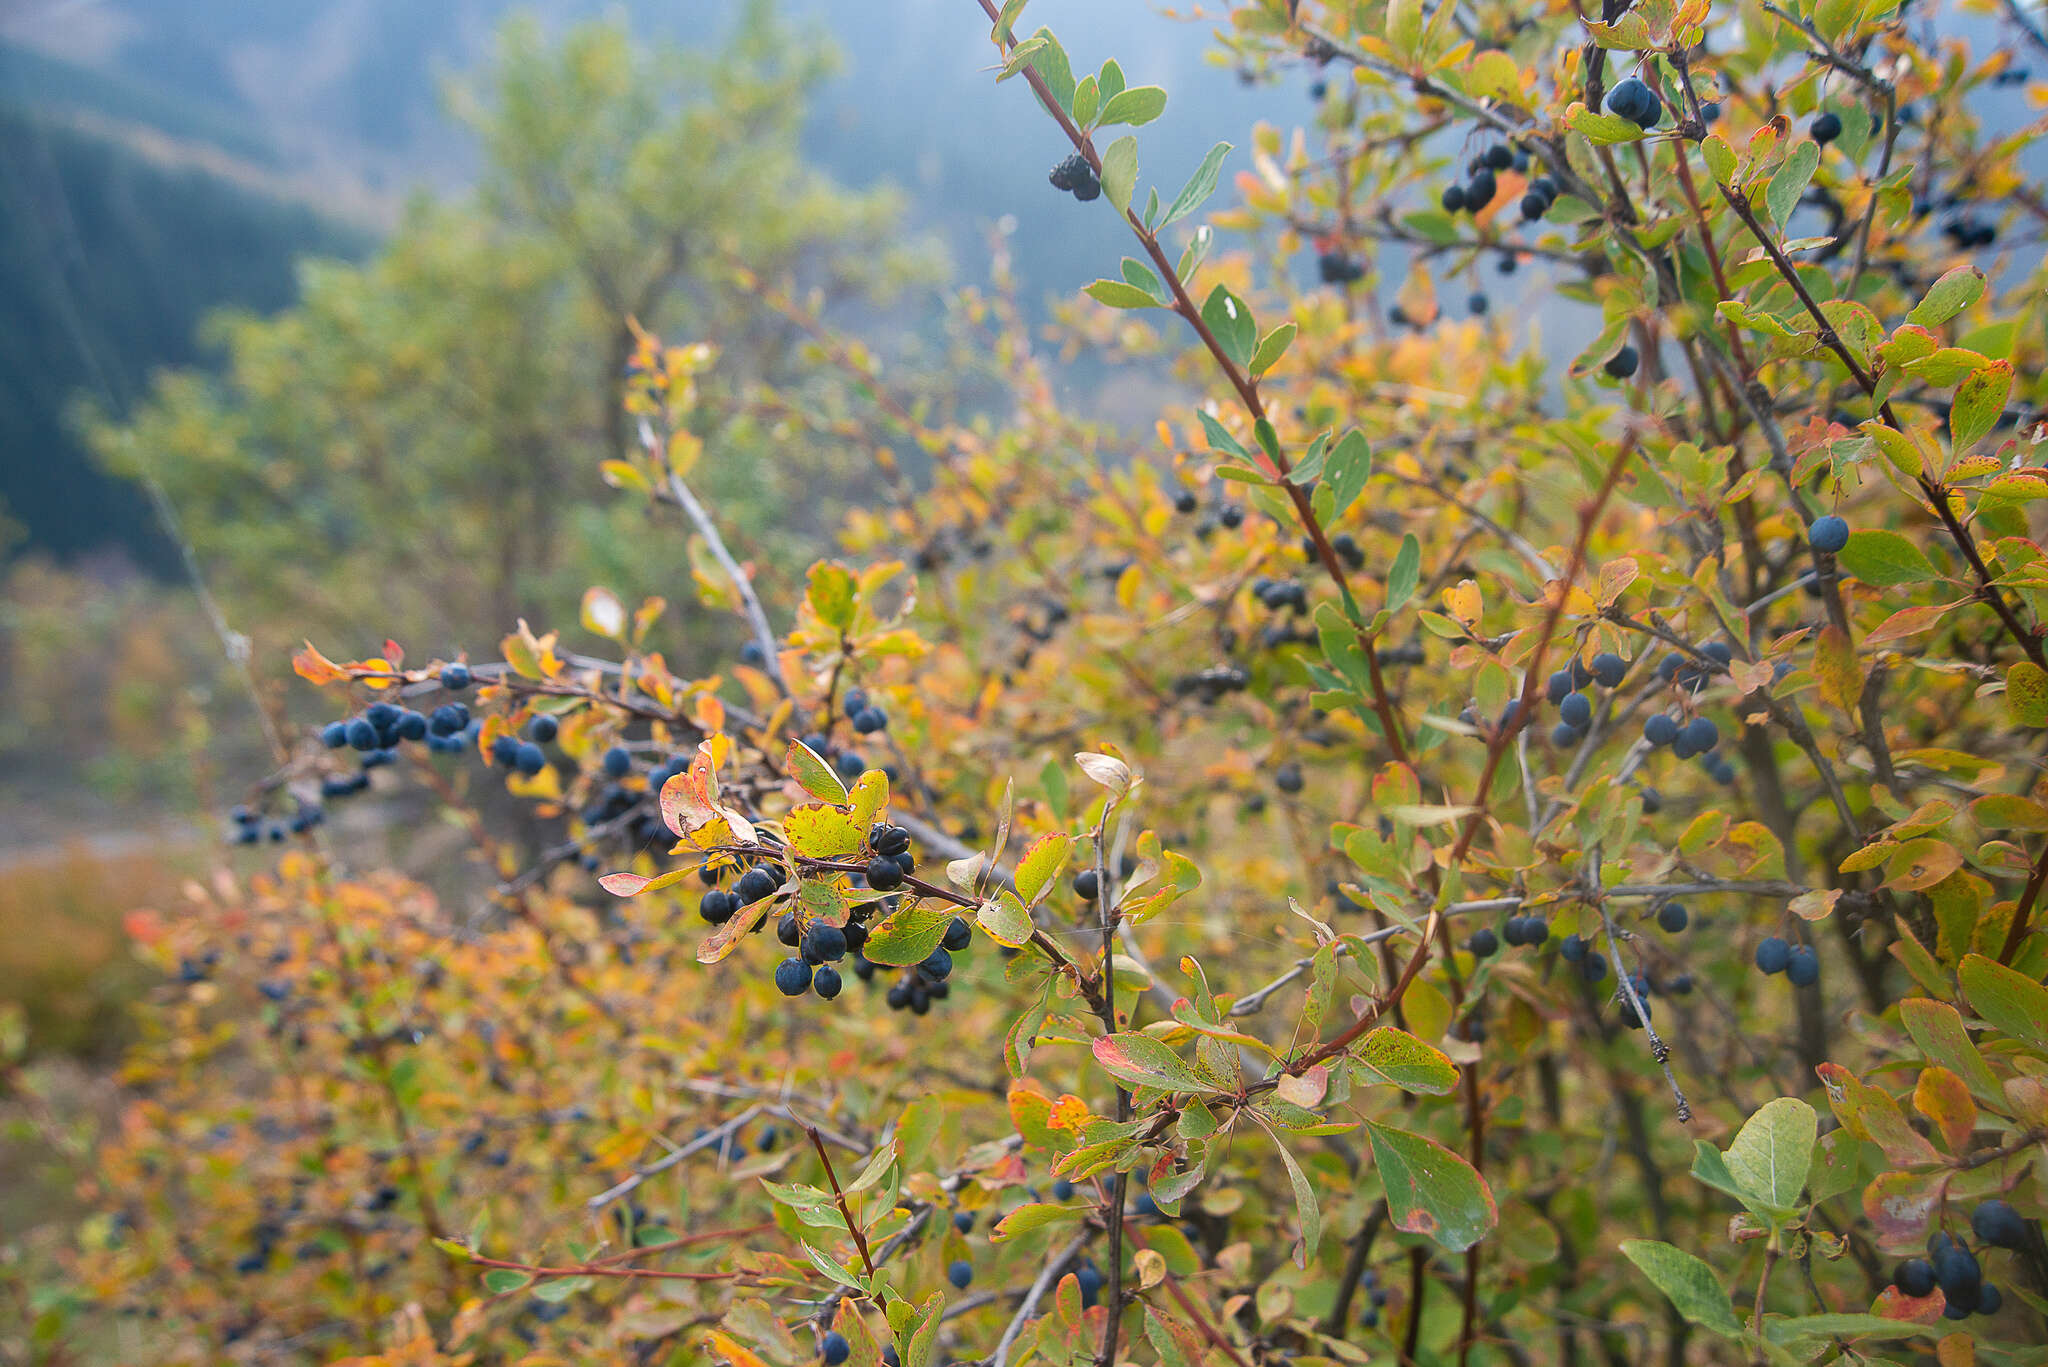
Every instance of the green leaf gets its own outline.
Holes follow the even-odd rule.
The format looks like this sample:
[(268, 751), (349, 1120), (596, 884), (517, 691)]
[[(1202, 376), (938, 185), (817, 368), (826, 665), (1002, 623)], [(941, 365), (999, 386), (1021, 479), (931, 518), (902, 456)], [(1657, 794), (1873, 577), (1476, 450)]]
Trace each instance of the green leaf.
[(1167, 296), (1167, 291), (1162, 281), (1149, 265), (1134, 258), (1124, 257), (1120, 268), (1123, 279), (1128, 283), (1150, 294), (1157, 300), (1164, 302)]
[(1983, 272), (1973, 265), (1965, 264), (1950, 269), (1934, 282), (1920, 301), (1908, 315), (1907, 323), (1928, 328), (1940, 326), (1954, 318), (1970, 307), (1984, 292), (1987, 283)]
[(2004, 409), (2012, 387), (2013, 369), (2010, 362), (1999, 361), (1978, 370), (1965, 379), (1958, 388), (1950, 412), (1951, 437), (1954, 451), (1960, 455), (1994, 429)]
[(808, 794), (822, 801), (836, 806), (845, 804), (849, 797), (848, 790), (831, 765), (813, 751), (800, 740), (791, 740), (785, 763), (789, 773)]
[(1737, 165), (1737, 157), (1730, 144), (1720, 134), (1709, 134), (1701, 145), (1702, 153), (1711, 174), (1718, 183), (1729, 184)]
[(1645, 135), (1643, 129), (1632, 120), (1616, 115), (1581, 109), (1569, 120), (1569, 126), (1597, 146), (1605, 146), (1640, 141)]
[(2039, 1049), (2048, 1049), (2048, 989), (2021, 973), (1984, 956), (1975, 954), (1965, 956), (1957, 973), (1974, 1014), (2011, 1037)]
[(1497, 1207), (1485, 1179), (1462, 1157), (1429, 1138), (1367, 1120), (1366, 1127), (1395, 1227), (1407, 1232), (1427, 1235), (1450, 1252), (1459, 1252), (1479, 1241), (1497, 1222)]
[(1098, 79), (1102, 96), (1105, 100), (1114, 98), (1126, 88), (1126, 77), (1120, 65), (1114, 58), (1104, 60)]
[(1914, 996), (1899, 1003), (1901, 1022), (1926, 1059), (1956, 1073), (1984, 1100), (2003, 1100), (2003, 1093), (1997, 1079), (1968, 1035), (1959, 1012), (1948, 1003)]
[(574, 1276), (545, 1280), (534, 1289), (536, 1299), (551, 1303), (561, 1303), (595, 1285), (595, 1278), (590, 1276)]
[(1126, 282), (1099, 278), (1083, 288), (1085, 293), (1103, 305), (1119, 309), (1134, 309), (1156, 307), (1160, 306), (1160, 301), (1142, 289)]
[(1100, 105), (1100, 91), (1096, 76), (1088, 75), (1079, 79), (1073, 100), (1072, 116), (1075, 123), (1084, 130), (1091, 128)]
[[(1208, 151), (1203, 160), (1176, 196), (1158, 226), (1162, 228), (1175, 222), (1196, 210), (1214, 190), (1217, 184), (1222, 161), (1233, 145), (1227, 142), (1218, 142)], [(1185, 281), (1189, 273), (1185, 267), (1179, 273)]]
[(495, 1295), (499, 1295), (518, 1290), (532, 1283), (534, 1279), (529, 1274), (509, 1269), (492, 1269), (484, 1273), (482, 1280), (485, 1289)]
[(1128, 212), (1135, 186), (1138, 168), (1136, 139), (1126, 135), (1113, 143), (1103, 155), (1100, 181), (1104, 194), (1120, 213)]
[(1063, 111), (1071, 112), (1076, 85), (1068, 56), (1057, 39), (1048, 28), (1040, 27), (1026, 42), (1042, 38), (1046, 42), (1032, 53), (1029, 63), (1040, 75), (1054, 99)]
[(1935, 1326), (1859, 1313), (1822, 1313), (1811, 1315), (1766, 1320), (1765, 1335), (1775, 1343), (1783, 1344), (1804, 1338), (1833, 1338), (1850, 1339), (1873, 1338), (1893, 1339), (1943, 1332)]
[(1167, 93), (1162, 87), (1147, 85), (1128, 88), (1107, 99), (1102, 108), (1099, 123), (1104, 126), (1122, 124), (1141, 126), (1160, 117), (1166, 107)]
[(861, 952), (874, 963), (895, 966), (907, 966), (922, 961), (938, 947), (953, 917), (950, 908), (915, 903), (904, 905), (875, 926)]
[(1794, 146), (1767, 185), (1765, 193), (1766, 210), (1773, 225), (1782, 236), (1787, 220), (1805, 192), (1819, 163), (1821, 147), (1812, 140), (1802, 139)]
[(1032, 58), (1048, 47), (1048, 38), (1044, 36), (1035, 36), (1016, 44), (1010, 51), (1001, 66), (997, 78), (998, 84), (1010, 79), (1031, 62)]
[(832, 561), (818, 561), (808, 571), (807, 601), (822, 623), (842, 632), (851, 626), (854, 611), (856, 587), (853, 575), (846, 566)]
[(1184, 283), (1192, 280), (1193, 276), (1204, 262), (1214, 240), (1214, 229), (1204, 222), (1195, 229), (1177, 262), (1176, 273)]
[(1730, 1337), (1740, 1336), (1743, 1330), (1713, 1269), (1703, 1260), (1670, 1244), (1652, 1240), (1637, 1239), (1621, 1241), (1622, 1252), (1663, 1292), (1686, 1319), (1703, 1328)]
[(1334, 501), (1331, 519), (1340, 516), (1362, 492), (1371, 474), (1372, 462), (1370, 447), (1362, 434), (1354, 428), (1345, 435), (1327, 457), (1325, 467), (1327, 483)]
[(1015, 1207), (994, 1226), (990, 1233), (991, 1242), (1000, 1242), (1057, 1224), (1078, 1221), (1089, 1214), (1089, 1207), (1080, 1204), (1068, 1205), (1045, 1203), (1027, 1203)]
[(995, 896), (983, 902), (977, 913), (977, 922), (997, 943), (1017, 949), (1030, 940), (1033, 928), (1031, 917), (1014, 893), (1005, 888), (998, 891)]
[(1197, 409), (1197, 415), (1202, 424), (1211, 447), (1239, 457), (1249, 458), (1251, 453), (1243, 447), (1215, 417), (1205, 410)]
[(1199, 1075), (1169, 1047), (1151, 1036), (1135, 1033), (1122, 1033), (1096, 1038), (1091, 1049), (1097, 1062), (1114, 1077), (1130, 1085), (1152, 1087), (1162, 1090), (1212, 1093), (1218, 1090)]
[(806, 1241), (798, 1240), (811, 1264), (831, 1280), (854, 1291), (864, 1293), (867, 1289), (863, 1282), (823, 1251)]
[(1211, 291), (1201, 310), (1202, 319), (1220, 345), (1225, 355), (1241, 367), (1248, 363), (1257, 341), (1256, 325), (1250, 308), (1220, 283)]
[(1903, 535), (1886, 530), (1872, 529), (1852, 533), (1844, 549), (1836, 555), (1842, 569), (1869, 584), (1883, 586), (1925, 582), (1940, 576), (1917, 546)]
[(916, 1312), (915, 1327), (907, 1333), (907, 1351), (903, 1356), (904, 1367), (930, 1367), (941, 1322), (945, 1299), (943, 1294), (935, 1292), (925, 1300)]
[(1419, 541), (1410, 532), (1403, 539), (1387, 578), (1385, 609), (1391, 612), (1405, 605), (1419, 584), (1420, 564)]
[(1320, 1240), (1321, 1224), (1320, 1209), (1314, 1190), (1293, 1155), (1272, 1128), (1261, 1116), (1260, 1123), (1278, 1150), (1292, 1187), (1301, 1231), (1301, 1239), (1296, 1251), (1295, 1259), (1297, 1266), (1305, 1269), (1313, 1259)]
[(1724, 1156), (1727, 1170), (1741, 1188), (1770, 1209), (1788, 1212), (1797, 1206), (1809, 1170), (1819, 1123), (1812, 1107), (1798, 1098), (1779, 1098), (1764, 1105), (1748, 1119)]
[(1260, 340), (1251, 360), (1249, 370), (1253, 379), (1260, 377), (1280, 359), (1298, 332), (1298, 325), (1290, 320), (1276, 327)]
[(1036, 839), (1027, 849), (1017, 864), (1014, 879), (1019, 894), (1026, 904), (1035, 904), (1046, 893), (1066, 862), (1073, 842), (1072, 837), (1063, 832), (1049, 832)]
[(1387, 1083), (1410, 1092), (1435, 1095), (1449, 1094), (1456, 1086), (1459, 1071), (1446, 1054), (1413, 1035), (1392, 1027), (1378, 1027), (1368, 1033), (1358, 1044), (1353, 1054), (1354, 1064), (1362, 1082)]

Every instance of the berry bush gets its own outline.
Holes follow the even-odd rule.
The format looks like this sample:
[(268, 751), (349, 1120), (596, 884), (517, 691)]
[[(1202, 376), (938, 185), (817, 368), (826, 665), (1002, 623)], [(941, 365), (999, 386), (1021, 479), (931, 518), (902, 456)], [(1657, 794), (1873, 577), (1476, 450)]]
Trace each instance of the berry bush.
[[(857, 346), (816, 350), (867, 392), (884, 474), (792, 601), (767, 601), (691, 482), (720, 458), (704, 385), (717, 349), (638, 333), (624, 388), (629, 444), (589, 474), (647, 510), (640, 555), (689, 539), (694, 592), (749, 637), (729, 659), (663, 633), (665, 603), (590, 589), (577, 624), (518, 624), (456, 658), (296, 656), (332, 710), (228, 825), (253, 852), (137, 927), (168, 975), (124, 1075), (132, 1098), (79, 1179), (98, 1204), (55, 1298), (132, 1318), (141, 1357), (181, 1361), (1079, 1364), (2041, 1362), (2048, 1325), (2048, 945), (2039, 904), (2048, 876), (2048, 561), (2038, 540), (2044, 203), (2019, 160), (2034, 127), (1989, 112), (2036, 33), (2018, 8), (1959, 37), (1956, 7), (1651, 0), (1573, 7), (1264, 0), (1232, 6), (1218, 42), (1249, 80), (1311, 84), (1313, 116), (1147, 181), (1139, 156), (1169, 94), (1075, 59), (1014, 0), (959, 0), (960, 22), (988, 24), (998, 100), (1043, 112), (1052, 190), (1127, 226), (1133, 252), (1061, 311), (1063, 338), (1192, 393), (1137, 436), (1070, 413), (1005, 281), (957, 297), (957, 334), (1005, 379), (1003, 415), (942, 421), (901, 400)], [(476, 851), (471, 893), (357, 867), (332, 808), (396, 787), (426, 789)]]

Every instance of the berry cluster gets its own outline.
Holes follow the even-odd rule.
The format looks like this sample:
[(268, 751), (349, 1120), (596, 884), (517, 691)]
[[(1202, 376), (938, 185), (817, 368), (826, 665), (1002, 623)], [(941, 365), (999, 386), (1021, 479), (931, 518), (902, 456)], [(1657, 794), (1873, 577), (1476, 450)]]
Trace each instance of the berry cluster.
[(1365, 1295), (1366, 1302), (1358, 1316), (1359, 1325), (1366, 1329), (1376, 1328), (1380, 1322), (1381, 1312), (1388, 1302), (1389, 1294), (1385, 1287), (1380, 1284), (1379, 1276), (1375, 1269), (1367, 1267), (1360, 1276), (1359, 1288)]
[(1560, 193), (1557, 183), (1548, 175), (1539, 175), (1529, 183), (1520, 204), (1521, 217), (1526, 221), (1533, 221), (1546, 215)]
[(1613, 652), (1600, 652), (1589, 663), (1575, 656), (1567, 667), (1553, 672), (1546, 681), (1546, 700), (1559, 708), (1560, 720), (1553, 729), (1551, 740), (1559, 747), (1571, 746), (1583, 739), (1593, 721), (1593, 703), (1585, 688), (1595, 683), (1609, 689), (1617, 688), (1627, 675), (1627, 662)]
[[(1669, 748), (1680, 761), (1697, 757), (1718, 783), (1732, 784), (1737, 777), (1732, 764), (1719, 750), (1721, 735), (1718, 727), (1710, 718), (1695, 715), (1686, 721), (1667, 713), (1658, 713), (1644, 720), (1642, 739), (1653, 748)], [(1673, 653), (1660, 661), (1657, 673), (1659, 680), (1675, 686), (1689, 696), (1698, 692), (1709, 678), (1709, 670)], [(1733, 650), (1726, 642), (1714, 641), (1702, 646), (1699, 653), (1724, 667), (1733, 660)]]
[(1630, 120), (1646, 131), (1654, 128), (1663, 120), (1664, 106), (1659, 95), (1639, 78), (1630, 77), (1621, 81), (1609, 92), (1606, 103), (1608, 112)]
[(1817, 983), (1819, 975), (1818, 956), (1811, 946), (1805, 944), (1793, 945), (1780, 936), (1769, 936), (1759, 943), (1754, 955), (1754, 963), (1768, 977), (1783, 973), (1795, 987), (1810, 987)]
[(1325, 284), (1342, 285), (1356, 282), (1366, 274), (1366, 268), (1363, 263), (1350, 255), (1340, 251), (1326, 251), (1318, 256), (1318, 271), (1321, 282)]
[[(1975, 1314), (1992, 1316), (2003, 1306), (1999, 1289), (1984, 1282), (1978, 1255), (1945, 1231), (1937, 1230), (1927, 1242), (1928, 1257), (1905, 1260), (1896, 1267), (1891, 1283), (1904, 1295), (1915, 1298), (1928, 1297), (1939, 1289), (1944, 1299), (1943, 1317), (1957, 1321)], [(2024, 1252), (2029, 1244), (2027, 1222), (2012, 1205), (1998, 1198), (1981, 1202), (1971, 1214), (1972, 1231), (1982, 1245)]]
[(547, 757), (542, 747), (553, 742), (558, 734), (558, 724), (552, 716), (541, 715), (531, 718), (526, 727), (527, 740), (522, 741), (512, 734), (501, 734), (493, 742), (490, 753), (491, 762), (499, 767), (512, 768), (528, 778), (537, 775), (547, 766)]
[(1099, 197), (1101, 190), (1099, 178), (1086, 159), (1077, 153), (1066, 158), (1053, 168), (1048, 178), (1053, 187), (1059, 190), (1072, 193), (1077, 200), (1087, 202)]
[(879, 733), (887, 729), (889, 722), (888, 716), (880, 707), (873, 704), (864, 691), (852, 688), (846, 695), (844, 705), (846, 714), (854, 731), (863, 735)]

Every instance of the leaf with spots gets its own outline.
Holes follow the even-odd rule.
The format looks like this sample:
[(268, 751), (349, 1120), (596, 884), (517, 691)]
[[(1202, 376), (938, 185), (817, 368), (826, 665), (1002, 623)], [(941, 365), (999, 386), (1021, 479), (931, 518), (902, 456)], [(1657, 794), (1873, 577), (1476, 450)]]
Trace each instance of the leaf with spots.
[(1377, 1027), (1364, 1036), (1351, 1053), (1355, 1079), (1365, 1084), (1388, 1084), (1413, 1093), (1443, 1095), (1453, 1091), (1458, 1081), (1458, 1070), (1446, 1054), (1413, 1035), (1392, 1027)]
[(1366, 1127), (1395, 1227), (1407, 1232), (1426, 1235), (1451, 1252), (1461, 1252), (1483, 1238), (1496, 1225), (1499, 1213), (1487, 1182), (1464, 1158), (1426, 1137), (1367, 1120)]
[(2036, 728), (2048, 725), (2048, 671), (2028, 661), (2014, 663), (2007, 672), (2005, 694), (2007, 715), (2017, 725)]

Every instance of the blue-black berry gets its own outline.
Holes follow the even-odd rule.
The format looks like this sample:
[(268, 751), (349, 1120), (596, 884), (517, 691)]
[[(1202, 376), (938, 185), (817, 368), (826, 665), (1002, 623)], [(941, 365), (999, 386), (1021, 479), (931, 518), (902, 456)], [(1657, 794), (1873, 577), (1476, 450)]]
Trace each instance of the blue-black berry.
[(799, 956), (782, 960), (775, 972), (776, 987), (786, 996), (794, 997), (802, 995), (810, 988), (812, 981), (812, 967)]
[(1767, 975), (1775, 975), (1786, 971), (1792, 957), (1792, 947), (1784, 938), (1772, 935), (1761, 941), (1755, 950), (1754, 959), (1757, 968)]
[(1809, 529), (1809, 544), (1813, 550), (1834, 555), (1844, 549), (1849, 538), (1849, 527), (1845, 519), (1837, 515), (1829, 514), (1814, 520)]

